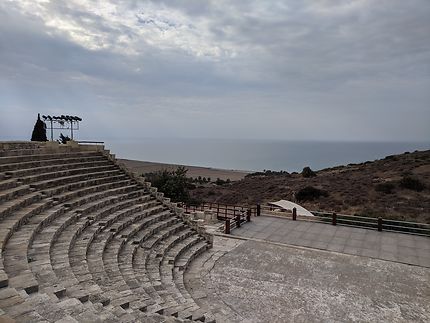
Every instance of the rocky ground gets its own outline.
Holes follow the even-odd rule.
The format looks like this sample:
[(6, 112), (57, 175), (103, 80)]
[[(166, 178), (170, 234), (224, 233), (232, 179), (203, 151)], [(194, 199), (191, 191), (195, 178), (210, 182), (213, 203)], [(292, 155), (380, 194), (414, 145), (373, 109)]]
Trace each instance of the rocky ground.
[[(203, 201), (233, 204), (255, 204), (282, 199), (293, 200), (299, 191), (307, 186), (311, 186), (326, 191), (328, 195), (309, 201), (299, 202), (306, 208), (312, 210), (333, 211), (348, 214), (357, 214), (367, 216), (381, 216), (385, 218), (398, 219), (410, 221), (430, 223), (430, 150), (390, 156), (380, 160), (325, 169), (318, 171), (315, 177), (304, 178), (301, 174), (295, 173), (290, 174), (286, 173), (248, 175), (244, 179), (225, 185), (206, 184), (197, 188), (192, 191), (192, 196)], [(404, 178), (412, 178), (418, 181), (426, 187), (419, 191), (402, 186), (400, 181)]]

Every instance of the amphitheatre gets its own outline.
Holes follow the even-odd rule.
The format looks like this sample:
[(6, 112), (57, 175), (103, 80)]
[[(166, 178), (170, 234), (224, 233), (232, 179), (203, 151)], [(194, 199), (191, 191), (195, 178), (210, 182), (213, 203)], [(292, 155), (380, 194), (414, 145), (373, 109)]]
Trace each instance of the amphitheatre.
[(0, 142), (0, 322), (386, 322), (430, 322), (430, 238), (424, 235), (399, 233), (305, 221), (296, 221), (273, 215), (251, 216), (246, 223), (226, 234), (219, 231), (219, 223), (201, 218), (213, 219), (211, 211), (197, 212), (186, 210), (173, 203), (143, 178), (132, 172), (102, 145), (80, 144), (70, 140), (66, 145), (53, 142)]

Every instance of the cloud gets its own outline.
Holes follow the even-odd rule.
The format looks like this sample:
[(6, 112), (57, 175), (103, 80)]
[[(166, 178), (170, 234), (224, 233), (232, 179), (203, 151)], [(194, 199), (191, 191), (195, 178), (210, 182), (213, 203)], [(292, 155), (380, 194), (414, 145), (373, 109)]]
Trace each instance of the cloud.
[[(0, 111), (8, 114), (1, 124), (0, 137), (25, 137), (16, 123), (25, 116), (15, 114), (67, 112), (83, 115), (88, 125), (97, 124), (97, 132), (88, 129), (81, 132), (87, 136), (154, 136), (160, 133), (167, 136), (302, 139), (427, 140), (430, 134), (429, 88), (430, 84), (430, 3), (425, 0), (394, 0), (254, 1), (103, 1), (71, 0), (67, 1), (17, 0), (0, 3)], [(110, 131), (113, 122), (130, 130), (126, 133)], [(405, 129), (404, 120), (413, 126)]]

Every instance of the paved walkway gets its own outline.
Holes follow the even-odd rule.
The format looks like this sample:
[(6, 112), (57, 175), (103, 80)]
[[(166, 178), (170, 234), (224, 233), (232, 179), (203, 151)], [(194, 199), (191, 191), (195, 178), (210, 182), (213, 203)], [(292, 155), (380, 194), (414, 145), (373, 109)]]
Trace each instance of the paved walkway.
[(372, 230), (341, 226), (333, 226), (329, 224), (307, 222), (303, 221), (294, 221), (283, 218), (267, 216), (262, 216), (258, 217), (252, 217), (252, 222), (244, 224), (241, 228), (232, 230), (233, 235), (264, 240), (294, 245), (314, 248), (338, 252), (347, 254), (363, 256), (415, 265), (426, 267), (430, 267), (430, 238), (426, 237), (406, 234), (387, 232), (380, 232)]

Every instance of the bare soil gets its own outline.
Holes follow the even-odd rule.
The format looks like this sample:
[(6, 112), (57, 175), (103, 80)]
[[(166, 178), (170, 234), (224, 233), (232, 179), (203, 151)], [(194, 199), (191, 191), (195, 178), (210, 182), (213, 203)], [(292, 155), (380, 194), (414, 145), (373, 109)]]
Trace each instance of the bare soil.
[[(380, 160), (324, 169), (316, 172), (317, 177), (305, 178), (298, 173), (285, 174), (250, 176), (227, 185), (218, 186), (213, 184), (202, 186), (192, 191), (192, 196), (203, 201), (236, 204), (250, 205), (283, 199), (294, 200), (295, 194), (301, 189), (307, 186), (312, 186), (327, 191), (329, 196), (311, 201), (300, 203), (309, 210), (331, 211), (346, 214), (354, 214), (366, 216), (380, 216), (384, 218), (404, 220), (408, 221), (430, 223), (430, 150), (390, 156)], [(400, 187), (399, 182), (405, 176), (412, 176), (427, 186), (420, 192)], [(394, 185), (393, 193), (388, 193), (376, 190), (377, 185), (383, 183), (390, 183)]]
[(191, 166), (171, 164), (167, 164), (154, 162), (131, 160), (125, 159), (120, 159), (120, 161), (125, 163), (128, 168), (135, 172), (139, 174), (143, 174), (157, 171), (166, 169), (173, 170), (180, 166), (184, 166), (188, 170), (187, 175), (188, 177), (197, 178), (200, 176), (202, 177), (209, 178), (214, 181), (218, 178), (225, 180), (229, 179), (232, 181), (237, 181), (243, 179), (249, 172), (237, 170), (231, 170), (219, 169), (207, 167)]

